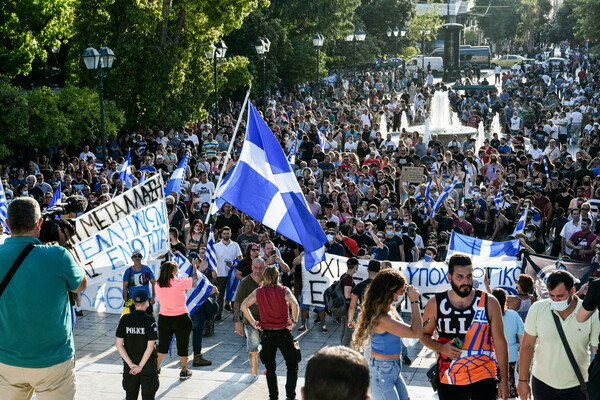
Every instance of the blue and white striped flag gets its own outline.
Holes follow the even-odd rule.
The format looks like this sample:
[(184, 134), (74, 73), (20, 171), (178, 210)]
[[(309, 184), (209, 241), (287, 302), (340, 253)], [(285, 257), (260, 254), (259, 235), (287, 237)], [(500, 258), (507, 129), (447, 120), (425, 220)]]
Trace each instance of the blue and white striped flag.
[(176, 169), (171, 176), (165, 187), (165, 197), (171, 195), (172, 192), (180, 193), (181, 188), (185, 175), (187, 168), (188, 158), (188, 154), (187, 152), (181, 161)]
[(102, 169), (104, 165), (102, 160), (96, 159), (95, 162), (95, 166), (98, 172), (100, 172)]
[(141, 184), (146, 180), (147, 176), (147, 175), (146, 171), (142, 171), (142, 175), (139, 181), (139, 184)]
[(175, 262), (179, 267), (177, 275), (177, 278), (181, 279), (186, 278), (192, 277), (193, 274), (192, 271), (193, 266), (192, 265), (188, 258), (183, 255), (178, 251), (176, 253), (171, 255), (171, 261)]
[(232, 264), (229, 268), (227, 279), (225, 298), (229, 301), (234, 301), (236, 292), (240, 281), (236, 276), (236, 272), (237, 270), (236, 266), (237, 266), (241, 260), (235, 259), (232, 260)]
[(503, 198), (503, 194), (502, 190), (499, 190), (497, 195), (496, 196), (494, 201), (496, 208), (499, 208), (499, 204), (502, 202)]
[(324, 151), (324, 147), (325, 139), (324, 135), (319, 131), (318, 134), (319, 144), (321, 148), (322, 151)]
[(226, 202), (259, 222), (303, 246), (305, 250), (305, 267), (310, 270), (313, 266), (325, 260), (325, 244), (327, 240), (319, 223), (311, 213), (306, 200), (301, 191), (297, 180), (279, 143), (250, 101), (246, 138), (238, 162), (230, 173), (231, 177), (217, 189), (215, 198), (219, 209)]
[(488, 265), (495, 264), (505, 261), (516, 261), (520, 246), (520, 242), (518, 239), (501, 242), (496, 242), (484, 240), (476, 238), (455, 232), (452, 233), (447, 253), (446, 261), (449, 261), (450, 257), (455, 254), (461, 254), (470, 256), (474, 264)]
[(473, 186), (472, 181), (469, 170), (467, 166), (467, 163), (465, 159), (463, 162), (464, 163), (465, 173), (467, 178), (468, 184), (468, 192), (466, 193), (472, 194), (473, 192)]
[(292, 144), (289, 152), (287, 156), (287, 159), (291, 167), (292, 165), (292, 170), (294, 170), (293, 164), (294, 165), (295, 164), (296, 154), (296, 136), (294, 136), (294, 141), (293, 139)]
[(432, 208), (433, 208), (435, 203), (432, 197), (431, 196), (430, 189), (431, 181), (431, 177), (428, 177), (428, 181), (425, 190), (425, 201), (424, 220), (428, 219), (427, 218), (427, 205), (428, 205)]
[(3, 188), (1, 180), (0, 181), (0, 222), (4, 227), (4, 231), (8, 234), (9, 230), (7, 223), (7, 207), (8, 205), (6, 199), (4, 188)]
[(217, 261), (216, 253), (215, 248), (215, 243), (214, 236), (213, 227), (211, 224), (210, 233), (208, 239), (205, 253), (205, 257), (208, 263), (209, 267), (212, 271), (216, 271)]
[(130, 149), (126, 158), (119, 172), (119, 178), (122, 182), (125, 187), (130, 188), (132, 187), (133, 183), (133, 176), (131, 172), (131, 168)]
[(196, 287), (192, 291), (188, 290), (188, 294), (186, 304), (188, 311), (191, 317), (210, 296), (212, 290), (214, 286), (210, 282), (204, 274), (200, 272), (196, 275), (198, 275), (198, 282)]
[(445, 188), (444, 189), (439, 195), (437, 200), (433, 206), (430, 214), (430, 218), (434, 217), (436, 212), (442, 204), (444, 200), (448, 197), (449, 193), (459, 181), (456, 177), (451, 184)]
[(61, 188), (62, 186), (60, 181), (56, 190), (54, 193), (50, 203), (49, 202), (48, 208), (50, 208), (59, 203), (60, 203), (61, 199), (62, 192)]
[(526, 222), (528, 213), (529, 211), (529, 206), (527, 206), (527, 207), (520, 218), (516, 225), (514, 230), (512, 236), (516, 236), (517, 234), (522, 233), (525, 227)]
[(552, 180), (551, 179), (550, 176), (546, 159), (547, 156), (544, 154), (543, 153), (542, 157), (545, 169), (546, 176), (548, 181)]

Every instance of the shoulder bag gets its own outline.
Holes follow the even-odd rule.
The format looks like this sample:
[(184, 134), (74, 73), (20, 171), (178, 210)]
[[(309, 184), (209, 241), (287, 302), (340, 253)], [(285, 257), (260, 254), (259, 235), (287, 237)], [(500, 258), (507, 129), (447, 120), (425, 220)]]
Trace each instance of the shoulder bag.
[(21, 265), (24, 260), (35, 246), (35, 243), (29, 243), (21, 252), (12, 265), (5, 276), (0, 284), (0, 297), (1, 297), (6, 288)]

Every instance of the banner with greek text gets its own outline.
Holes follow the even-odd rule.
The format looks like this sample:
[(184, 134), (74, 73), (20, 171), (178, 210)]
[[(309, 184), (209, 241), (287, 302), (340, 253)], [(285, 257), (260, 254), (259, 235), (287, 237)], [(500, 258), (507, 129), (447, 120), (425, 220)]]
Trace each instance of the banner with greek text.
[[(450, 284), (447, 274), (447, 264), (442, 262), (428, 262), (421, 261), (413, 263), (397, 262), (391, 262), (393, 268), (402, 272), (406, 278), (409, 285), (415, 286), (420, 291), (422, 307), (426, 304), (428, 299), (432, 297), (437, 293), (450, 289)], [(302, 270), (302, 301), (304, 305), (324, 306), (323, 295), (324, 291), (347, 271), (346, 263), (349, 258), (326, 254), (326, 261), (316, 265), (310, 271)], [(521, 271), (521, 261), (509, 261), (500, 266), (490, 267), (490, 288), (502, 287), (510, 294), (516, 294), (516, 281)], [(353, 278), (356, 283), (368, 278), (367, 265), (369, 260), (359, 260), (359, 267)], [(473, 278), (479, 283), (480, 289), (485, 290), (483, 283), (487, 267), (482, 265), (474, 265)], [(403, 305), (403, 310), (409, 311), (406, 301)]]

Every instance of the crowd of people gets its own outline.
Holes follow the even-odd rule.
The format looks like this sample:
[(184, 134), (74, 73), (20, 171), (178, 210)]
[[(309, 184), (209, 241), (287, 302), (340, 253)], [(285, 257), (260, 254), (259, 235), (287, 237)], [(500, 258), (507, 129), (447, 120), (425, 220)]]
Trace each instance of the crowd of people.
[[(400, 338), (421, 338), (424, 345), (439, 353), (440, 399), (458, 398), (454, 386), (469, 386), (459, 397), (496, 391), (496, 369), (502, 395), (527, 394), (530, 370), (521, 367), (518, 388), (514, 378), (515, 342), (502, 331), (502, 318), (508, 308), (519, 312), (524, 331), (515, 319), (516, 335), (524, 335), (521, 366), (531, 362), (529, 354), (541, 328), (524, 318), (528, 307), (534, 310), (526, 277), (521, 280), (519, 294), (502, 300), (473, 288), (472, 264), (465, 258), (448, 267), (452, 290), (427, 302), (422, 323), (417, 293), (399, 272), (387, 268), (390, 261), (445, 261), (451, 232), (496, 241), (519, 239), (523, 250), (594, 263), (600, 252), (600, 65), (586, 53), (574, 52), (567, 64), (556, 66), (540, 57), (530, 66), (502, 73), (500, 90), (460, 92), (426, 78), (425, 72), (394, 76), (394, 69), (366, 72), (358, 83), (339, 75), (313, 96), (303, 85), (285, 93), (277, 90), (258, 108), (286, 154), (294, 153), (292, 167), (312, 213), (327, 235), (326, 253), (349, 257), (348, 270), (342, 281), (349, 314), (340, 319), (344, 327), (339, 343), (358, 347), (371, 338), (370, 362), (372, 397), (378, 399), (408, 398), (404, 383), (388, 377), (399, 376), (402, 363), (410, 363)], [(287, 397), (294, 399), (298, 362), (289, 331), (303, 332), (315, 324), (328, 335), (326, 309), (314, 306), (315, 320), (302, 300), (302, 247), (226, 203), (216, 216), (208, 214), (220, 174), (232, 167), (244, 146), (245, 119), (233, 140), (241, 102), (222, 101), (217, 116), (185, 126), (138, 130), (111, 138), (104, 155), (100, 141), (33, 151), (2, 172), (2, 185), (9, 208), (19, 199), (33, 199), (42, 211), (48, 207), (59, 184), (64, 198), (78, 193), (88, 199), (87, 212), (128, 189), (118, 175), (129, 152), (135, 187), (143, 177), (161, 174), (166, 182), (186, 153), (189, 158), (181, 190), (166, 197), (171, 247), (193, 261), (195, 278), (201, 273), (214, 284), (217, 309), (192, 318), (181, 301), (197, 279), (177, 280), (175, 263), (164, 263), (157, 278), (141, 262), (141, 253), (133, 252), (130, 273), (124, 277), (123, 300), (132, 299), (132, 316), (125, 321), (149, 328), (153, 324), (138, 313), (152, 313), (152, 305), (158, 299), (158, 354), (153, 373), (158, 373), (172, 335), (176, 334), (182, 380), (191, 376), (187, 363), (190, 332), (194, 350), (193, 366), (211, 365), (202, 355), (202, 336), (214, 334), (214, 324), (222, 321), (224, 312), (233, 313), (237, 333), (246, 338), (252, 374), (258, 374), (259, 343), (263, 341), (260, 357), (266, 367), (271, 399), (277, 398), (274, 358), (277, 347), (283, 352), (288, 368)], [(427, 140), (413, 128), (432, 116), (431, 101), (438, 91), (448, 96), (451, 110), (465, 126), (484, 126), (485, 138), (433, 135)], [(552, 302), (565, 301), (564, 319), (581, 307), (568, 276), (548, 283)], [(533, 393), (569, 389), (576, 379), (558, 380), (534, 369)], [(487, 358), (475, 367), (478, 385), (472, 386), (462, 372), (444, 373), (461, 367), (452, 361), (470, 357)], [(124, 357), (127, 374), (143, 376), (150, 355), (138, 344), (135, 360)], [(412, 305), (412, 323), (404, 323), (393, 306), (405, 293)], [(235, 268), (240, 284), (235, 301), (224, 298), (230, 268)], [(211, 226), (215, 233), (216, 273), (209, 269), (205, 250)], [(359, 287), (352, 278), (360, 259), (369, 264), (370, 281)], [(422, 179), (413, 183), (403, 178), (404, 167), (422, 167)], [(458, 336), (464, 344), (493, 341), (494, 346), (466, 350), (452, 341)], [(597, 317), (587, 324), (590, 344), (597, 347)], [(127, 328), (117, 330), (119, 353), (127, 352)], [(479, 337), (472, 332), (474, 314), (486, 316), (475, 322), (486, 332)], [(7, 350), (0, 343), (0, 363), (15, 365), (5, 354)], [(448, 197), (434, 210), (435, 200), (448, 188)], [(522, 214), (527, 213), (524, 229), (514, 230)], [(551, 308), (550, 300), (536, 316), (537, 320)], [(453, 309), (458, 316), (443, 318)], [(146, 337), (153, 347), (156, 335)], [(70, 278), (68, 289), (78, 287)], [(566, 359), (547, 360), (566, 364)], [(585, 310), (596, 307), (591, 300)], [(583, 350), (578, 361), (585, 363)]]

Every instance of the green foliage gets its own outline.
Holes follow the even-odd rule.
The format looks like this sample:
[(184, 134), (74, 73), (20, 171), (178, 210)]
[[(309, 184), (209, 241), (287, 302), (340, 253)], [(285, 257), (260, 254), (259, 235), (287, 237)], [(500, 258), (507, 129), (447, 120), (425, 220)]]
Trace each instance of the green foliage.
[(19, 74), (27, 74), (32, 68), (32, 64), (35, 58), (46, 59), (47, 50), (60, 44), (59, 40), (66, 40), (72, 35), (73, 9), (74, 3), (78, 0), (0, 0), (0, 71), (11, 79)]
[(477, 43), (478, 37), (477, 33), (473, 30), (465, 30), (464, 33), (464, 38), (465, 44), (472, 45), (476, 45)]
[(573, 3), (575, 15), (577, 19), (577, 37), (594, 40), (595, 39), (600, 39), (600, 24), (597, 22), (600, 21), (600, 1), (596, 0), (579, 0)]
[(574, 13), (574, 2), (571, 0), (565, 0), (546, 25), (544, 32), (544, 36), (546, 40), (553, 43), (557, 43), (564, 40), (574, 40), (575, 36), (575, 28), (577, 24), (577, 19)]
[(0, 159), (4, 158), (10, 154), (8, 146), (11, 142), (19, 143), (22, 140), (26, 140), (29, 127), (29, 111), (27, 102), (21, 90), (4, 83), (0, 85), (0, 108), (3, 112), (0, 112), (0, 136), (2, 139), (0, 142)]
[[(437, 28), (445, 22), (436, 9), (428, 9), (424, 11), (418, 12), (412, 20), (407, 35), (408, 39), (413, 43), (417, 43), (421, 45), (423, 39), (428, 42), (434, 39), (437, 35)], [(420, 33), (428, 30), (430, 31), (429, 35)], [(419, 53), (422, 53), (422, 49), (420, 49)]]
[(473, 8), (473, 13), (477, 22), (477, 26), (484, 32), (484, 36), (492, 39), (497, 44), (507, 39), (514, 39), (517, 33), (517, 28), (521, 20), (519, 9), (522, 0), (494, 0), (493, 7), (489, 7), (491, 1), (487, 0), (475, 0), (475, 5)]

